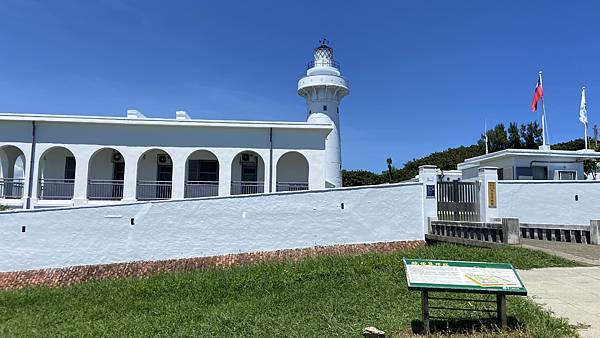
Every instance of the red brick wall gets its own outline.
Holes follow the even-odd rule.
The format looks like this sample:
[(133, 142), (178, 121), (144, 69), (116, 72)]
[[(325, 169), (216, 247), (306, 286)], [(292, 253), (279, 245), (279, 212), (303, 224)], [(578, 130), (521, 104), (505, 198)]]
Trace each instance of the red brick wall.
[(324, 254), (347, 255), (358, 255), (366, 253), (383, 253), (416, 248), (425, 245), (425, 241), (399, 241), (397, 242), (388, 242), (361, 244), (353, 244), (329, 246), (321, 246), (308, 248), (234, 254), (220, 256), (202, 257), (156, 261), (136, 261), (132, 262), (81, 266), (12, 272), (0, 272), (0, 289), (16, 289), (28, 286), (42, 285), (52, 287), (66, 286), (92, 279), (100, 279), (124, 277), (140, 277), (163, 271), (188, 271), (212, 268), (227, 268), (233, 266), (261, 262), (295, 260)]

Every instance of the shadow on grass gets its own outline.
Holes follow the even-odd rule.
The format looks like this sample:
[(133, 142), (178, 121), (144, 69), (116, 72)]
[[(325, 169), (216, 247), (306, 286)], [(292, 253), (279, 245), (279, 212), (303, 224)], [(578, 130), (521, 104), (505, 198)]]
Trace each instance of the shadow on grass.
[[(430, 319), (430, 333), (435, 334), (461, 334), (484, 333), (499, 332), (499, 326), (496, 319), (458, 319), (451, 318), (447, 319)], [(418, 334), (425, 335), (424, 326), (422, 320), (413, 320), (411, 323), (411, 329), (414, 334)], [(515, 317), (509, 316), (507, 319), (507, 331), (518, 330), (521, 326), (521, 324)]]

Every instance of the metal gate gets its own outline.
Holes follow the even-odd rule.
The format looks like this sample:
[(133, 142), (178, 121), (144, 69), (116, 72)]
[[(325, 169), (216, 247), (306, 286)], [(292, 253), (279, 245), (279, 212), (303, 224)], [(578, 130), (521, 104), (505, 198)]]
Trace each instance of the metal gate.
[(438, 182), (437, 207), (438, 220), (465, 221), (472, 221), (476, 222), (480, 221), (480, 182), (468, 182), (455, 181), (451, 182)]

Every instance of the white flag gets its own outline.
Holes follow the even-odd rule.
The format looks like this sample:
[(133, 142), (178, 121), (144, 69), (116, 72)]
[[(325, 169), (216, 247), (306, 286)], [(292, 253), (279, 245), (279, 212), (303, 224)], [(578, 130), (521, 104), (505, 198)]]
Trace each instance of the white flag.
[(582, 88), (581, 98), (580, 111), (579, 115), (579, 119), (584, 125), (588, 125), (587, 111), (585, 95), (585, 87)]

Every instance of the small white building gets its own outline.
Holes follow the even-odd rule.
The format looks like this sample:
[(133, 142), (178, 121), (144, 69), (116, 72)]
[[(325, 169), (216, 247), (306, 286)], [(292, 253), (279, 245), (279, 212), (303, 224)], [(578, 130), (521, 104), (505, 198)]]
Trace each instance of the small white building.
[(471, 180), (477, 177), (479, 168), (484, 167), (494, 167), (498, 168), (498, 180), (581, 180), (586, 179), (584, 171), (584, 160), (600, 160), (600, 153), (590, 150), (571, 151), (559, 150), (525, 149), (508, 149), (467, 159), (456, 166), (462, 173), (462, 180)]
[(127, 110), (127, 117), (69, 116), (22, 114), (0, 114), (0, 205), (29, 208), (118, 203), (140, 200), (175, 199), (313, 189), (341, 186), (341, 150), (339, 128), (339, 105), (342, 98), (349, 93), (348, 82), (340, 73), (338, 64), (333, 60), (333, 51), (324, 41), (314, 52), (314, 60), (308, 64), (306, 76), (298, 81), (298, 94), (306, 99), (308, 110), (307, 122), (229, 121), (194, 120), (184, 111), (177, 111), (174, 119), (147, 118), (137, 110)]

